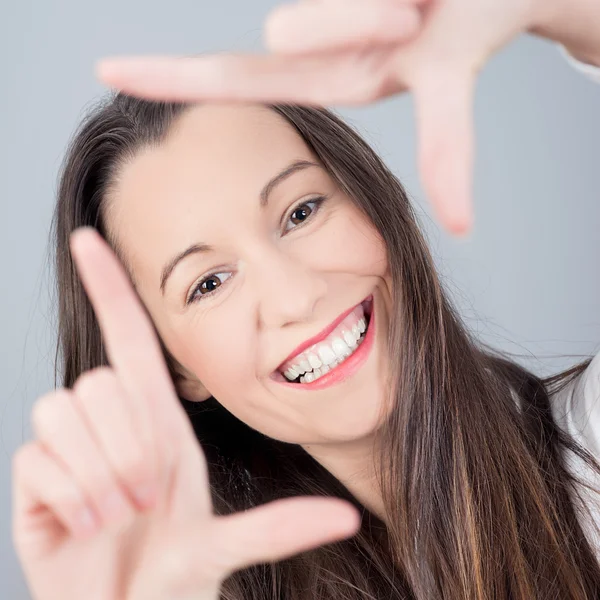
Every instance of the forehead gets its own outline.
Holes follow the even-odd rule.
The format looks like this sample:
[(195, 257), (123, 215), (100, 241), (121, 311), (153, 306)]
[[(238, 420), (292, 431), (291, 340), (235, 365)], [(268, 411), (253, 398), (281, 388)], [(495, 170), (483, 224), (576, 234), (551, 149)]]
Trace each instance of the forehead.
[(107, 216), (109, 225), (128, 259), (137, 279), (153, 278), (165, 259), (189, 244), (200, 242), (219, 244), (218, 235), (227, 229), (231, 235), (236, 219), (249, 225), (251, 215), (259, 216), (259, 193), (265, 182), (295, 159), (314, 157), (297, 131), (281, 116), (263, 105), (251, 104), (202, 104), (189, 109), (178, 119), (161, 145), (142, 149), (122, 167), (114, 188)]
[(190, 187), (209, 190), (216, 184), (225, 192), (229, 183), (242, 182), (250, 186), (255, 182), (262, 182), (265, 174), (280, 165), (284, 166), (289, 157), (309, 157), (310, 153), (305, 143), (292, 126), (280, 115), (262, 105), (226, 105), (211, 104), (193, 107), (183, 114), (171, 128), (165, 140), (158, 146), (144, 148), (122, 168), (117, 185), (118, 194), (129, 199), (140, 195), (153, 196), (162, 191), (174, 202), (180, 195), (189, 196)]

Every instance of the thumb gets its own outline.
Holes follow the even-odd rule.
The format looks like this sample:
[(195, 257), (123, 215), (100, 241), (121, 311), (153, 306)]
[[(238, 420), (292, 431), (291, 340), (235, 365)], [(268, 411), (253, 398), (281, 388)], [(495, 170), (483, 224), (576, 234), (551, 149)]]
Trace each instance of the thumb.
[(472, 182), (473, 176), (474, 144), (473, 109), (475, 75), (471, 73), (443, 72), (437, 71), (424, 76), (413, 86), (417, 124), (419, 170), (425, 191), (433, 205), (434, 211), (444, 227), (454, 234), (465, 235), (470, 231), (473, 220)]
[(282, 560), (307, 550), (352, 536), (360, 529), (360, 514), (350, 503), (340, 499), (311, 497), (295, 497), (277, 500), (243, 512), (217, 518), (215, 543), (219, 546), (213, 554), (219, 562), (218, 568), (228, 574), (255, 564)]

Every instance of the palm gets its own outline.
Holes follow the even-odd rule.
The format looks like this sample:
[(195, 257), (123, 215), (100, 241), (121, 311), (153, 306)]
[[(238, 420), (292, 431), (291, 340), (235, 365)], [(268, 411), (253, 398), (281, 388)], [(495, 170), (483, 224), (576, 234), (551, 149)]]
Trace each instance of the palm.
[[(111, 598), (125, 598), (121, 584), (123, 580), (122, 566), (125, 561), (125, 550), (129, 545), (128, 534), (122, 533), (117, 536), (104, 533), (89, 541), (78, 540), (71, 537), (66, 531), (51, 537), (39, 538), (32, 537), (30, 547), (21, 547), (19, 552), (33, 597), (54, 600), (85, 598), (96, 600)], [(64, 582), (60, 589), (56, 587), (55, 581)]]

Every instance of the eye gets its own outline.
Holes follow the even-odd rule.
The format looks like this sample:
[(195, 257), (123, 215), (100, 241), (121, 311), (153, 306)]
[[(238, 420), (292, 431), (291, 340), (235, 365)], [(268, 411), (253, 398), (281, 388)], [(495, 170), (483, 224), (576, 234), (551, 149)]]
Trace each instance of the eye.
[(223, 285), (224, 281), (222, 281), (221, 275), (232, 275), (228, 272), (221, 272), (217, 273), (214, 273), (207, 276), (198, 283), (193, 289), (190, 295), (186, 301), (186, 305), (187, 305), (200, 300), (204, 296), (212, 294)]
[[(288, 218), (288, 220), (299, 222), (297, 225), (301, 225), (317, 213), (321, 205), (328, 197), (320, 196), (310, 200), (302, 202), (294, 207)], [(306, 210), (309, 205), (314, 205), (314, 208)], [(283, 230), (286, 232), (295, 227), (290, 227)]]
[[(231, 272), (218, 272), (208, 275), (204, 278), (194, 287), (186, 301), (186, 306), (199, 301), (205, 296), (212, 295), (218, 292), (219, 288), (223, 286), (224, 282), (220, 276), (225, 275), (231, 276)], [(319, 196), (307, 201), (303, 201), (295, 206), (289, 215), (288, 221), (296, 222), (296, 227), (287, 228), (283, 231), (287, 232), (308, 221), (315, 216), (323, 202), (329, 197), (325, 196)], [(311, 205), (313, 205), (313, 208), (305, 208)]]

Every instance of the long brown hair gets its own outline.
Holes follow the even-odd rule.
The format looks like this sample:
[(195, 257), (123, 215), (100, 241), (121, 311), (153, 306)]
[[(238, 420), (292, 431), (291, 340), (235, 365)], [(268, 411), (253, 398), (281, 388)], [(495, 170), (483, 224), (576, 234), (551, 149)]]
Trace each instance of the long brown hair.
[[(232, 600), (362, 599), (474, 600), (589, 599), (600, 597), (600, 565), (576, 515), (577, 481), (565, 467), (564, 452), (573, 451), (600, 475), (600, 464), (553, 422), (549, 395), (565, 387), (589, 365), (589, 359), (553, 377), (542, 380), (503, 354), (475, 339), (463, 323), (441, 283), (411, 204), (400, 182), (361, 137), (329, 109), (273, 103), (268, 106), (291, 124), (336, 182), (373, 223), (385, 242), (393, 281), (393, 312), (387, 341), (393, 368), (391, 415), (378, 432), (378, 477), (389, 521), (387, 526), (363, 507), (341, 483), (299, 446), (270, 439), (239, 421), (213, 398), (195, 405), (182, 399), (209, 463), (211, 488), (216, 514), (227, 514), (283, 497), (299, 495), (324, 495), (345, 498), (364, 512), (360, 531), (352, 538), (327, 545), (280, 562), (258, 565), (232, 574), (224, 583), (221, 597)], [(74, 267), (68, 246), (69, 235), (79, 226), (94, 226), (106, 237), (103, 206), (124, 162), (145, 146), (160, 144), (187, 104), (148, 102), (121, 94), (110, 97), (85, 118), (70, 145), (62, 170), (52, 232), (56, 253), (58, 312), (57, 381), (70, 388), (82, 372), (107, 363), (98, 324)], [(163, 345), (173, 379), (179, 376), (176, 363)], [(114, 240), (109, 240), (120, 257), (124, 259)]]

